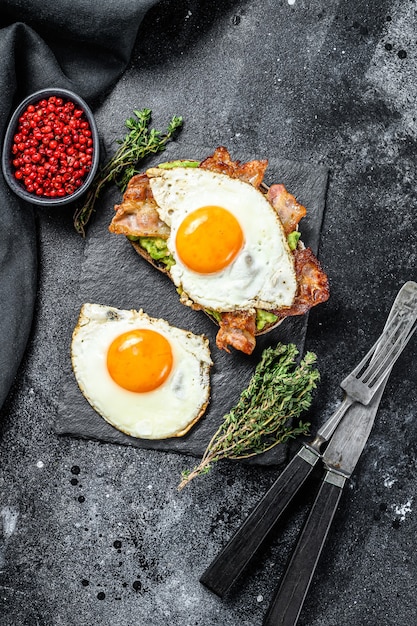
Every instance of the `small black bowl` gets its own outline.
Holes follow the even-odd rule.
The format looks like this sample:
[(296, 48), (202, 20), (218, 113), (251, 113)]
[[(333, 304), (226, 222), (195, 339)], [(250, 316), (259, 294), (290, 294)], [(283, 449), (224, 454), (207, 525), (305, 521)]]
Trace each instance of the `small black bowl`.
[[(51, 206), (65, 205), (79, 199), (87, 190), (96, 174), (99, 162), (99, 137), (96, 123), (92, 111), (83, 99), (73, 92), (65, 89), (51, 87), (35, 92), (23, 100), (13, 113), (7, 128), (3, 144), (2, 161), (2, 170), (7, 183), (14, 193), (27, 202), (38, 205)], [(58, 197), (37, 196), (35, 192), (29, 192), (19, 180), (15, 178), (15, 168), (13, 164), (14, 155), (12, 153), (12, 148), (20, 117), (30, 104), (34, 105), (43, 99), (47, 100), (53, 96), (62, 98), (65, 102), (70, 101), (83, 111), (86, 119), (90, 126), (93, 150), (91, 167), (82, 183), (74, 193)]]

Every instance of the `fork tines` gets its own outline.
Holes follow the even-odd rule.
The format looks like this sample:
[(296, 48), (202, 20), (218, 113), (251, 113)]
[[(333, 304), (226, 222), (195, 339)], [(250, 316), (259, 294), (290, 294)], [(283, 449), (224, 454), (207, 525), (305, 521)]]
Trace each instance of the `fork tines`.
[[(392, 320), (386, 325), (384, 331), (359, 364), (343, 381), (341, 385), (348, 395), (364, 404), (368, 404), (384, 379), (385, 375), (395, 362), (404, 347), (408, 342), (416, 329), (417, 309), (408, 309), (408, 311), (403, 310), (393, 316)], [(372, 359), (377, 347), (379, 351), (376, 356)]]

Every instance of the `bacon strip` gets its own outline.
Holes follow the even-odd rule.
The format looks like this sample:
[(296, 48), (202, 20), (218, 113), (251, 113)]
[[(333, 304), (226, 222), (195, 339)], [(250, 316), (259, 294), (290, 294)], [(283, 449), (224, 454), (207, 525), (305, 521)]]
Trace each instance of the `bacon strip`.
[(230, 352), (229, 345), (247, 354), (251, 354), (256, 344), (255, 336), (256, 324), (256, 312), (252, 311), (236, 311), (221, 314), (220, 328), (216, 337), (216, 344), (218, 348)]
[(296, 230), (299, 222), (306, 214), (306, 208), (298, 202), (294, 196), (288, 192), (283, 184), (273, 184), (269, 189), (267, 193), (267, 198), (277, 213), (284, 228), (284, 231), (286, 235)]
[(149, 180), (146, 174), (138, 174), (131, 178), (124, 194), (122, 203), (115, 206), (116, 213), (109, 227), (109, 231), (114, 233), (135, 236), (155, 236), (167, 239), (171, 230), (159, 217), (156, 207), (157, 206), (150, 187)]
[(200, 163), (200, 168), (227, 175), (232, 178), (236, 178), (248, 183), (257, 188), (261, 185), (268, 164), (268, 160), (254, 160), (241, 164), (241, 162), (232, 160), (228, 151), (225, 147), (221, 146), (216, 148), (213, 154)]
[(329, 289), (328, 279), (318, 260), (310, 248), (301, 249), (297, 248), (294, 252), (295, 267), (297, 279), (298, 288), (296, 297), (292, 306), (283, 310), (278, 310), (273, 312), (282, 318), (290, 316), (305, 314), (310, 308), (328, 300), (330, 294)]

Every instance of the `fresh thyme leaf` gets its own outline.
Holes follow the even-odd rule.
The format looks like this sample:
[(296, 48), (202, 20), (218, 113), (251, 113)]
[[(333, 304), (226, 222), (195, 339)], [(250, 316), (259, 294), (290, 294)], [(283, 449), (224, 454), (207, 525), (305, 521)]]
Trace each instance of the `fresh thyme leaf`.
[(275, 348), (269, 347), (264, 351), (247, 388), (243, 391), (236, 405), (224, 418), (222, 423), (210, 441), (200, 462), (193, 470), (187, 470), (182, 473), (182, 480), (178, 488), (181, 489), (195, 477), (207, 473), (215, 462), (221, 459), (243, 459), (265, 452), (278, 444), (307, 433), (310, 425), (299, 420), (301, 414), (311, 406), (312, 394), (320, 378), (319, 372), (314, 366), (316, 362), (316, 355), (309, 351), (297, 365), (298, 350), (294, 344), (279, 344)]
[(103, 189), (110, 183), (115, 183), (123, 193), (131, 177), (140, 171), (137, 168), (140, 161), (151, 154), (155, 154), (164, 150), (166, 145), (183, 123), (182, 117), (174, 116), (171, 120), (165, 133), (149, 128), (151, 113), (151, 109), (133, 110), (134, 115), (124, 122), (128, 132), (123, 139), (117, 140), (119, 147), (113, 156), (97, 173), (87, 194), (84, 204), (75, 211), (74, 218), (74, 225), (77, 232), (84, 236), (86, 226), (94, 210), (95, 203)]

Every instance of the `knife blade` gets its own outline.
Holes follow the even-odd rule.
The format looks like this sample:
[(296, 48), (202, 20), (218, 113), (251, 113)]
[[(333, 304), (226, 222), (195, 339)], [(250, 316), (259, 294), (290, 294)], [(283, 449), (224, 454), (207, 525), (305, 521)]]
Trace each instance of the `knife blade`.
[(353, 472), (367, 442), (374, 423), (379, 404), (387, 381), (390, 373), (389, 371), (381, 387), (377, 392), (370, 406), (366, 407), (358, 403), (352, 406), (348, 419), (343, 421), (339, 426), (322, 456), (323, 462), (326, 468), (334, 472), (338, 472), (347, 478), (349, 478)]

